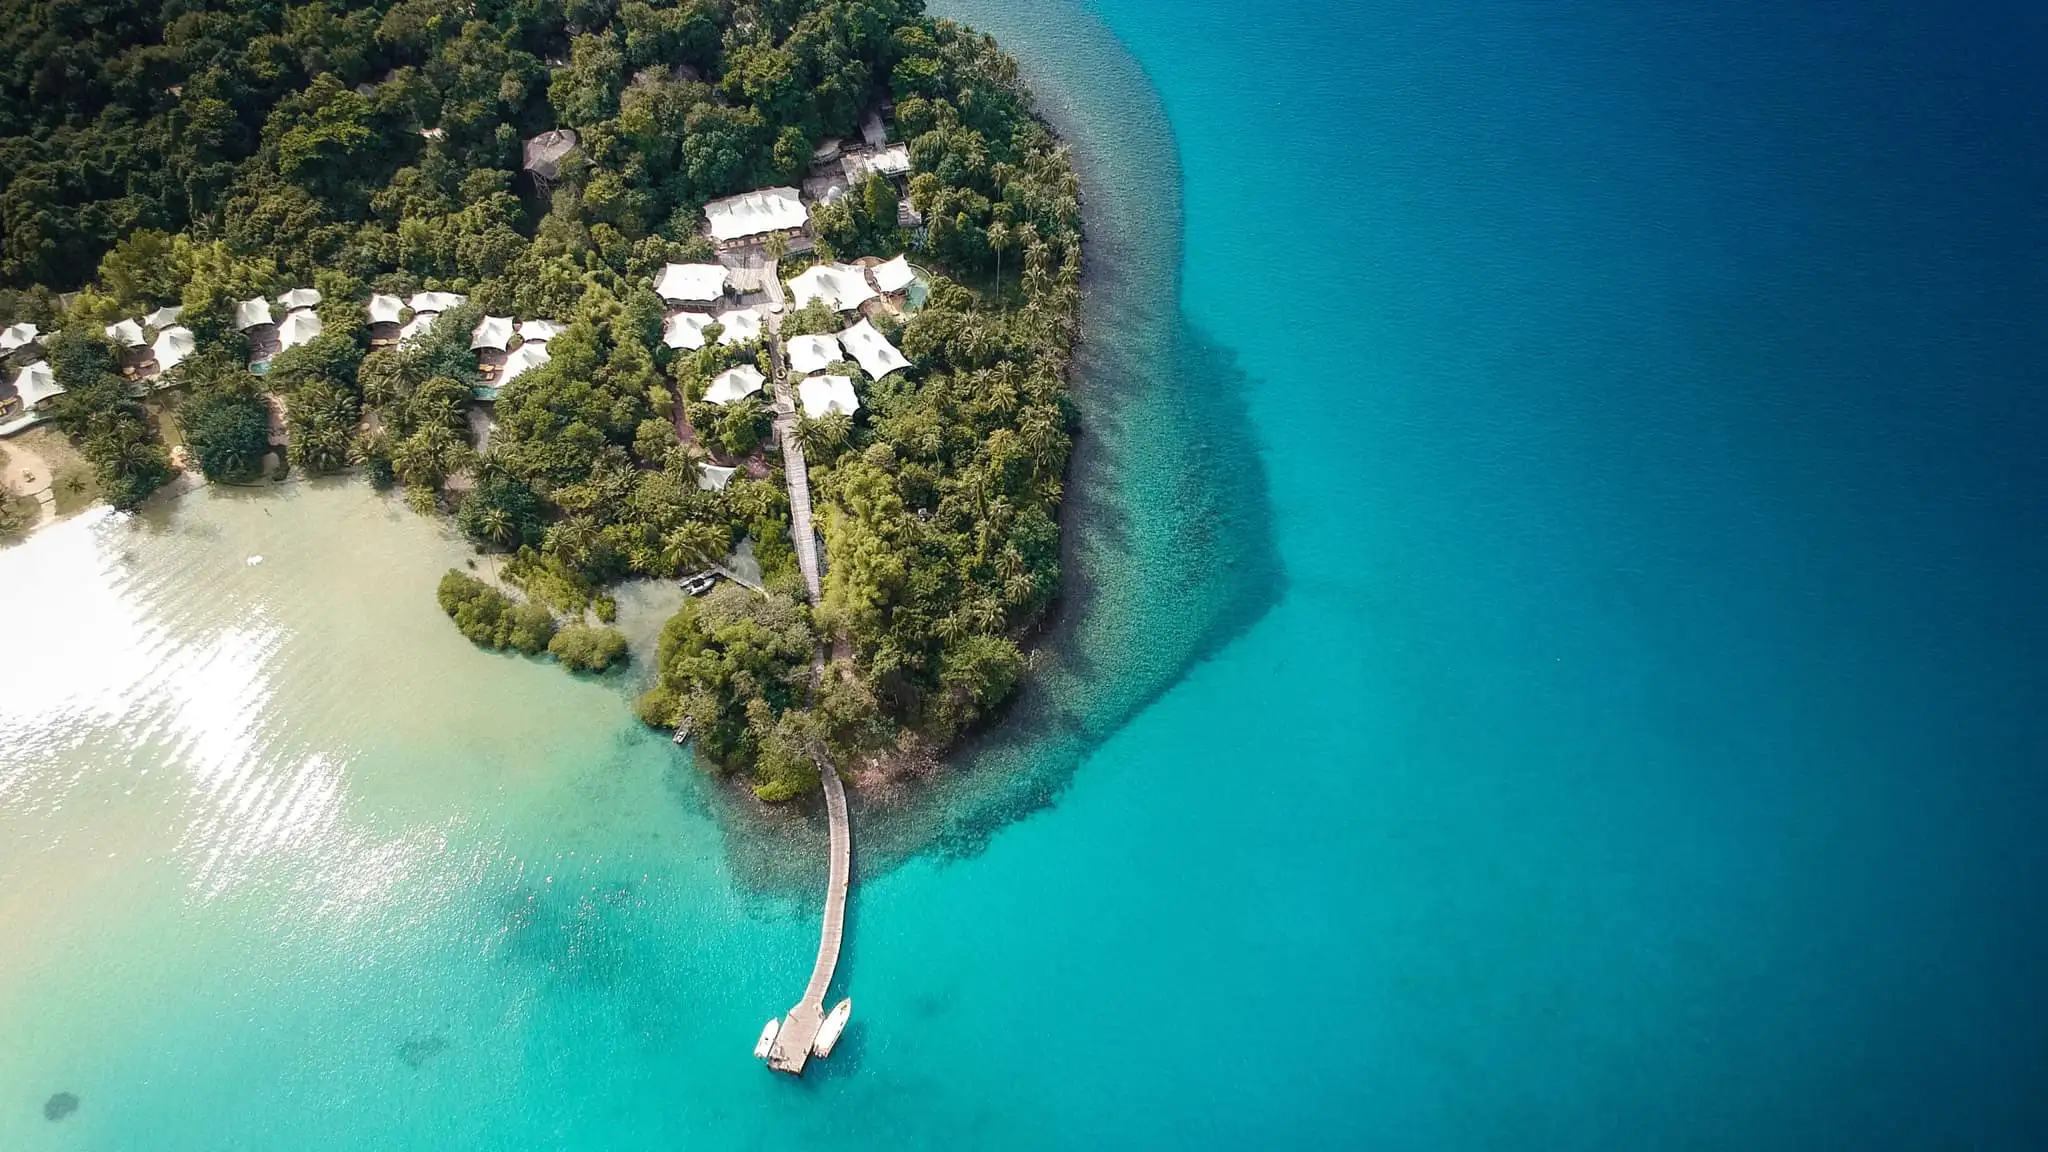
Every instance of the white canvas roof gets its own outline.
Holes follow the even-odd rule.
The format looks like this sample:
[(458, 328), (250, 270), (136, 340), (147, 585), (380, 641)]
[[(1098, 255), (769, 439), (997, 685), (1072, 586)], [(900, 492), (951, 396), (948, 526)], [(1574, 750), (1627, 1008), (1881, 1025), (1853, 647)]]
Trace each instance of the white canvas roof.
[(419, 292), (410, 297), (409, 305), (415, 313), (436, 313), (465, 305), (468, 301), (465, 295), (447, 292)]
[(909, 367), (909, 362), (867, 319), (863, 319), (839, 334), (839, 341), (871, 378), (877, 381), (895, 371)]
[(724, 295), (729, 275), (726, 268), (717, 264), (670, 264), (666, 264), (654, 283), (655, 290), (662, 298), (673, 301), (706, 302), (715, 300)]
[(514, 330), (514, 323), (512, 317), (496, 317), (487, 315), (481, 319), (472, 332), (471, 349), (505, 350), (510, 343)]
[(321, 334), (324, 325), (316, 314), (306, 309), (290, 313), (279, 327), (280, 349), (286, 349), (305, 344)]
[(322, 302), (322, 295), (317, 289), (307, 288), (299, 288), (286, 292), (278, 297), (279, 304), (289, 311), (315, 307)]
[(114, 324), (105, 326), (104, 331), (107, 339), (123, 349), (146, 345), (148, 341), (143, 332), (140, 322), (133, 319), (124, 319)]
[(892, 294), (903, 290), (913, 283), (916, 277), (905, 256), (900, 255), (892, 259), (868, 269), (876, 286), (884, 294)]
[(25, 408), (33, 409), (43, 401), (66, 391), (55, 382), (53, 370), (46, 361), (37, 361), (23, 368), (17, 375), (13, 383)]
[(709, 313), (687, 312), (678, 312), (666, 319), (663, 335), (663, 343), (670, 348), (695, 350), (703, 348), (706, 342), (703, 334), (705, 327), (715, 321)]
[(233, 325), (237, 330), (243, 330), (271, 323), (272, 319), (269, 301), (265, 298), (258, 296), (237, 303), (234, 308)]
[(552, 320), (544, 319), (521, 321), (516, 330), (521, 339), (528, 342), (545, 342), (559, 335), (565, 330), (564, 326)]
[(736, 345), (760, 338), (762, 331), (762, 319), (760, 313), (753, 309), (736, 309), (718, 315), (717, 321), (724, 328), (719, 340), (720, 345)]
[(729, 483), (737, 468), (704, 464), (699, 466), (697, 484), (701, 490), (723, 490)]
[(843, 157), (841, 163), (843, 172), (850, 182), (863, 180), (871, 173), (879, 173), (886, 176), (902, 175), (910, 171), (911, 163), (906, 144), (895, 144), (874, 152), (853, 154)]
[(824, 299), (836, 312), (849, 310), (878, 295), (868, 283), (864, 270), (857, 267), (837, 263), (815, 265), (788, 281), (799, 307), (805, 306), (815, 299)]
[(368, 299), (367, 312), (371, 323), (399, 323), (406, 305), (403, 299), (392, 295), (374, 294)]
[(509, 355), (497, 377), (497, 383), (500, 387), (532, 368), (548, 363), (551, 358), (545, 342), (529, 342), (523, 344)]
[(737, 239), (767, 232), (802, 228), (807, 220), (807, 211), (794, 187), (774, 187), (715, 200), (706, 205), (705, 212), (713, 238), (723, 241)]
[(819, 372), (841, 358), (839, 341), (830, 335), (809, 335), (789, 338), (785, 345), (791, 370), (803, 374)]
[(182, 312), (182, 306), (172, 305), (159, 307), (142, 318), (144, 325), (154, 328), (163, 329), (176, 324)]
[(437, 317), (438, 313), (418, 313), (400, 328), (400, 343), (408, 343), (429, 330)]
[(706, 402), (721, 405), (732, 402), (761, 389), (763, 382), (763, 375), (751, 365), (740, 365), (716, 376), (707, 389), (705, 397)]
[(12, 325), (0, 332), (0, 352), (10, 352), (36, 341), (41, 333), (35, 324), (24, 322)]
[(818, 375), (805, 378), (799, 384), (799, 394), (805, 415), (810, 418), (817, 419), (832, 413), (851, 415), (859, 410), (859, 403), (850, 377), (837, 375)]
[(180, 326), (171, 326), (163, 329), (152, 346), (152, 353), (161, 370), (167, 371), (188, 358), (196, 350), (196, 341), (193, 333), (187, 328)]

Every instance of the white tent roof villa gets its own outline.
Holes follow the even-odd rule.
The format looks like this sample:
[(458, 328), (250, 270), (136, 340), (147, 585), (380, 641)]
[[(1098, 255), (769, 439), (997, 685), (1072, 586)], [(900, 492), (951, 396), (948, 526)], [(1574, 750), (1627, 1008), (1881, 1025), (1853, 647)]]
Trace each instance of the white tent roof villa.
[(705, 347), (704, 329), (715, 321), (710, 314), (685, 311), (668, 317), (664, 326), (663, 343), (670, 348), (695, 350)]
[(832, 413), (851, 415), (860, 408), (850, 377), (836, 375), (819, 375), (805, 378), (799, 384), (799, 394), (805, 415), (813, 420)]
[(481, 319), (472, 332), (471, 350), (506, 350), (514, 333), (514, 320), (510, 317), (496, 317), (487, 315)]
[(519, 322), (517, 332), (523, 341), (543, 343), (559, 335), (565, 330), (565, 326), (549, 319), (538, 319)]
[(322, 302), (322, 295), (317, 289), (307, 288), (297, 288), (278, 296), (278, 303), (289, 311), (315, 307)]
[(399, 335), (401, 343), (407, 343), (431, 329), (438, 313), (418, 313), (401, 327)]
[(836, 312), (850, 310), (877, 295), (860, 268), (842, 264), (819, 264), (807, 269), (788, 282), (800, 308), (817, 299), (825, 299)]
[(703, 463), (698, 469), (697, 486), (703, 490), (724, 490), (737, 470), (733, 467), (722, 467)]
[(161, 330), (152, 346), (152, 353), (161, 370), (168, 371), (192, 355), (196, 348), (196, 340), (190, 329), (180, 326), (170, 326)]
[(468, 298), (464, 295), (447, 292), (418, 292), (410, 298), (409, 305), (415, 313), (437, 313), (468, 304)]
[(280, 350), (307, 344), (323, 332), (323, 324), (317, 315), (309, 310), (291, 312), (279, 326)]
[(145, 326), (160, 329), (167, 328), (177, 323), (182, 312), (182, 306), (174, 305), (161, 306), (144, 316), (141, 320)]
[(807, 221), (807, 211), (802, 203), (797, 189), (792, 187), (775, 187), (745, 193), (712, 201), (704, 207), (711, 235), (718, 241), (728, 241), (769, 232), (802, 228)]
[(863, 319), (839, 334), (839, 341), (872, 379), (879, 380), (893, 372), (909, 367), (909, 362), (867, 319)]
[(528, 370), (548, 363), (551, 357), (544, 342), (526, 342), (512, 352), (497, 375), (495, 383), (501, 387)]
[(719, 339), (720, 345), (736, 345), (760, 338), (764, 322), (759, 312), (751, 308), (733, 310), (718, 315), (717, 320), (724, 330)]
[(406, 305), (404, 300), (396, 296), (381, 294), (372, 294), (366, 308), (371, 323), (399, 323)]
[(742, 365), (728, 370), (715, 377), (705, 392), (705, 401), (712, 404), (723, 405), (737, 400), (761, 389), (764, 381), (762, 374), (751, 365)]
[(9, 326), (0, 332), (0, 353), (11, 352), (36, 341), (40, 335), (38, 327), (32, 323), (23, 322)]
[(124, 319), (114, 324), (105, 326), (104, 331), (107, 339), (123, 349), (146, 345), (148, 341), (138, 320)]
[(729, 275), (726, 268), (717, 264), (670, 264), (664, 266), (654, 285), (657, 294), (669, 301), (706, 302), (716, 300), (724, 295)]
[(841, 358), (839, 341), (830, 335), (808, 335), (789, 338), (785, 345), (791, 369), (796, 372), (804, 374), (819, 372)]
[(233, 325), (236, 330), (244, 330), (272, 323), (270, 303), (266, 298), (258, 296), (239, 302), (233, 308)]
[(44, 401), (66, 391), (55, 382), (53, 368), (45, 361), (36, 361), (20, 370), (13, 383), (25, 408), (33, 409)]
[(915, 281), (916, 275), (905, 256), (900, 255), (892, 259), (869, 269), (876, 287), (884, 294), (891, 294), (902, 291)]

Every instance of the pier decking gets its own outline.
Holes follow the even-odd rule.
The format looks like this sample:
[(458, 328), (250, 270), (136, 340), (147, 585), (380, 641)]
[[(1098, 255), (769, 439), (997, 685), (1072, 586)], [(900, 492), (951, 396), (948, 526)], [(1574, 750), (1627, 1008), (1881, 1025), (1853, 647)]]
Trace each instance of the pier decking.
[[(766, 1060), (771, 1069), (800, 1075), (811, 1055), (812, 1047), (826, 1016), (825, 1002), (838, 961), (850, 880), (850, 824), (844, 789), (834, 766), (821, 750), (816, 756), (826, 803), (829, 828), (828, 882), (820, 940), (810, 980), (800, 1001), (786, 1015)], [(810, 603), (815, 607), (822, 598), (806, 462), (796, 435), (797, 409), (789, 388), (779, 337), (781, 310), (770, 310), (767, 323), (775, 401), (775, 429), (782, 450), (791, 506), (791, 530)], [(777, 264), (770, 260), (765, 267), (769, 293), (778, 306), (784, 302)], [(813, 683), (824, 673), (822, 651), (813, 660)]]

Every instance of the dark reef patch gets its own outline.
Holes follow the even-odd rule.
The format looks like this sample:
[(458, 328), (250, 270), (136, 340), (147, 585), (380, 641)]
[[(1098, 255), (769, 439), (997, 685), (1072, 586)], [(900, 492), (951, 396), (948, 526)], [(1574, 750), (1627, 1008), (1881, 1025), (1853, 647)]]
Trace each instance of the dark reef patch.
[(67, 1091), (60, 1091), (50, 1096), (43, 1106), (43, 1113), (47, 1121), (56, 1122), (62, 1121), (77, 1111), (80, 1106), (79, 1096)]

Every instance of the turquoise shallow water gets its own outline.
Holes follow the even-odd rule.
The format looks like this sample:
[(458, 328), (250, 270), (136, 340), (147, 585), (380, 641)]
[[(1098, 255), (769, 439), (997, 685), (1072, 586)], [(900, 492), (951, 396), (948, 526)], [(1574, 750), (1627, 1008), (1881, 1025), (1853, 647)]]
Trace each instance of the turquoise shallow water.
[[(844, 984), (861, 1009), (841, 1052), (803, 1083), (765, 1076), (742, 1052), (801, 982), (811, 948), (804, 829), (753, 830), (629, 723), (610, 690), (466, 651), (421, 593), (453, 545), (350, 488), (184, 509), (148, 530), (81, 524), (0, 557), (0, 582), (85, 604), (120, 674), (71, 661), (64, 713), (0, 763), (0, 914), (22, 946), (0, 954), (0, 1148), (1265, 1147), (2035, 1147), (2045, 1123), (2042, 872), (2045, 369), (2039, 13), (2016, 8), (1307, 4), (1261, 15), (1215, 2), (997, 5), (961, 0), (952, 9), (1011, 42), (1082, 150), (1103, 274), (1092, 312), (1090, 507), (1077, 547), (1099, 586), (1074, 611), (1027, 727), (929, 805), (875, 815)], [(277, 521), (346, 526), (349, 556)], [(60, 1088), (84, 1101), (61, 1125), (37, 1111)]]

